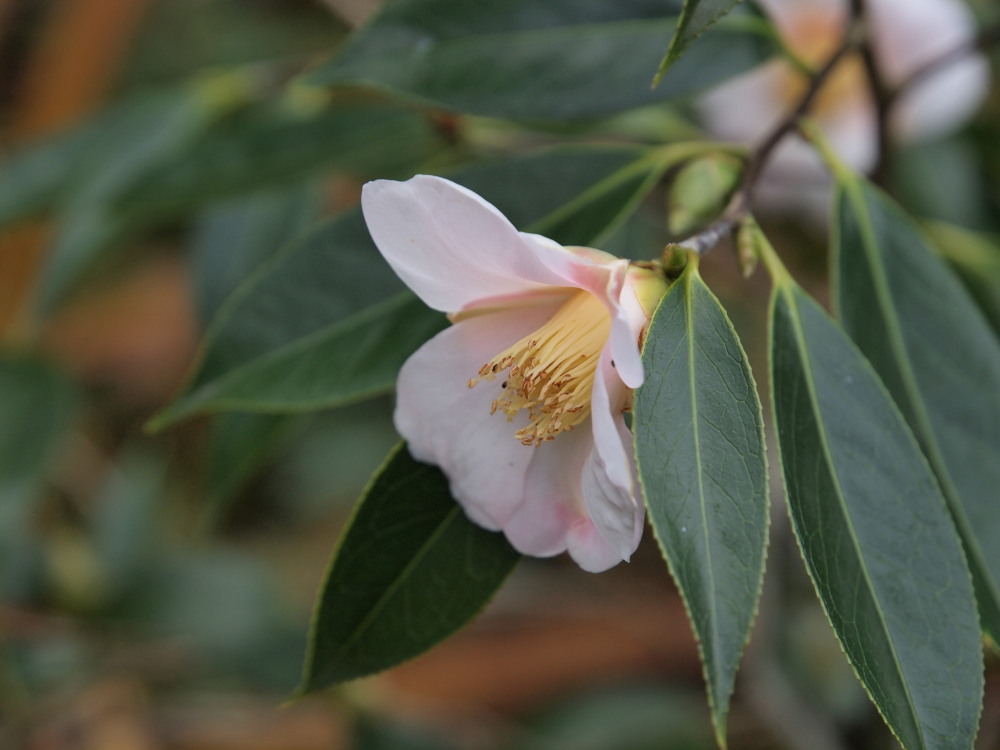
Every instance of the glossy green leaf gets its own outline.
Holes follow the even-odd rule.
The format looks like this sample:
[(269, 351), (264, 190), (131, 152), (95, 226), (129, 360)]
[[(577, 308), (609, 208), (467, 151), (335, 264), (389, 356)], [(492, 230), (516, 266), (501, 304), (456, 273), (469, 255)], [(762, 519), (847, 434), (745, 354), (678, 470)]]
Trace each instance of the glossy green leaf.
[(500, 533), (486, 531), (470, 522), (450, 495), (447, 480), (438, 468), (414, 461), (405, 446), (398, 447), (373, 479), (359, 503), (335, 553), (315, 609), (301, 693), (386, 669), (421, 653), (462, 627), (484, 607), (521, 558)]
[(658, 85), (665, 73), (681, 56), (691, 44), (714, 24), (733, 9), (739, 0), (685, 0), (682, 10), (668, 48), (654, 79), (654, 86)]
[(871, 366), (836, 323), (783, 272), (776, 277), (771, 312), (771, 365), (774, 408), (790, 515), (805, 562), (825, 610), (851, 664), (890, 728), (907, 750), (972, 748), (981, 706), (983, 671), (980, 637), (972, 585), (960, 543), (938, 485), (909, 428)]
[(460, 112), (518, 119), (559, 119), (597, 116), (691, 93), (745, 71), (764, 60), (771, 50), (770, 42), (757, 31), (761, 20), (745, 15), (720, 22), (712, 34), (698, 41), (659, 89), (650, 90), (650, 76), (662, 57), (663, 41), (672, 33), (682, 6), (680, 0), (548, 0), (543, 4), (530, 0), (467, 2), (463, 0), (392, 0), (368, 26), (354, 35), (336, 57), (314, 71), (307, 80), (320, 85), (366, 85)]
[(834, 238), (838, 278), (837, 297), (842, 324), (879, 373), (924, 449), (948, 500), (973, 573), (983, 626), (996, 642), (1000, 642), (1000, 505), (997, 492), (1000, 482), (1000, 342), (959, 280), (933, 251), (915, 223), (875, 187), (858, 179), (843, 177), (837, 193), (837, 231)]
[(726, 721), (736, 673), (756, 609), (763, 577), (768, 524), (768, 480), (760, 404), (747, 358), (723, 308), (698, 275), (696, 260), (692, 260), (661, 302), (650, 325), (643, 352), (646, 381), (636, 393), (633, 422), (637, 461), (651, 524), (687, 606), (700, 649), (717, 736), (724, 747)]
[[(196, 413), (229, 409), (250, 411), (295, 412), (335, 406), (392, 389), (399, 367), (420, 344), (443, 327), (444, 317), (421, 306), (411, 294), (398, 295), (404, 288), (377, 252), (358, 211), (330, 221), (292, 246), (239, 288), (216, 318), (207, 334), (203, 358), (184, 394), (155, 419), (158, 427)], [(652, 158), (649, 148), (569, 149), (472, 167), (452, 177), (491, 200), (519, 226), (534, 231), (554, 216), (555, 240), (590, 243), (593, 234), (611, 229), (650, 186), (650, 177), (666, 169), (666, 158)], [(593, 183), (606, 186), (581, 200), (581, 179), (585, 188)]]

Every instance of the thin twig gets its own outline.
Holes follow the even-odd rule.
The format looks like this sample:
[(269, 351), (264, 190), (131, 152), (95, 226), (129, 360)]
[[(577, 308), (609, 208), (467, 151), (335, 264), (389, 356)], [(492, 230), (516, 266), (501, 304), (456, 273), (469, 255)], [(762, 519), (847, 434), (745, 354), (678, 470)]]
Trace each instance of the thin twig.
[(884, 187), (889, 182), (889, 165), (891, 141), (889, 131), (889, 113), (892, 99), (890, 90), (883, 76), (871, 43), (871, 18), (866, 0), (851, 0), (851, 13), (855, 24), (864, 31), (860, 45), (860, 52), (875, 110), (877, 146), (876, 164), (872, 173), (872, 180), (877, 184)]
[(981, 29), (976, 36), (961, 43), (939, 56), (925, 63), (914, 70), (900, 82), (886, 92), (886, 107), (891, 108), (905, 91), (943, 69), (956, 63), (975, 52), (985, 50), (994, 45), (1000, 43), (1000, 23), (996, 23)]
[(856, 27), (852, 25), (839, 47), (813, 76), (805, 93), (794, 109), (773, 129), (752, 155), (747, 163), (739, 186), (734, 193), (726, 209), (718, 219), (701, 232), (679, 243), (680, 247), (702, 254), (714, 247), (722, 237), (734, 231), (749, 210), (753, 195), (762, 173), (773, 152), (786, 136), (794, 130), (802, 117), (807, 114), (827, 77), (844, 57), (857, 46), (858, 33)]

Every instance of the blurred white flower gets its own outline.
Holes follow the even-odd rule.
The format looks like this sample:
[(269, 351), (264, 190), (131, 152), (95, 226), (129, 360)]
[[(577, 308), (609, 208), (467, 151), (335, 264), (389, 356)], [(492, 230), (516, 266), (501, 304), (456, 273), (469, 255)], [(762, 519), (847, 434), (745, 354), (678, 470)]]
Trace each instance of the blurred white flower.
[(448, 478), (452, 493), (471, 520), (486, 528), (503, 531), (513, 546), (526, 555), (548, 556), (567, 551), (587, 571), (601, 571), (629, 558), (641, 536), (644, 512), (635, 477), (632, 441), (622, 413), (631, 404), (631, 391), (644, 381), (638, 342), (666, 285), (660, 274), (591, 248), (565, 248), (542, 236), (518, 232), (496, 208), (471, 191), (442, 178), (419, 175), (405, 182), (381, 180), (365, 184), (362, 201), (365, 218), (379, 250), (404, 282), (430, 307), (450, 314), (453, 325), (429, 341), (402, 366), (397, 386), (396, 426), (416, 459), (439, 466)]
[[(868, 0), (871, 46), (887, 87), (895, 87), (924, 65), (972, 38), (975, 32), (974, 18), (961, 0)], [(797, 105), (807, 86), (806, 77), (783, 60), (776, 60), (716, 88), (700, 100), (699, 108), (707, 128), (719, 138), (755, 144)], [(940, 135), (963, 124), (980, 105), (988, 87), (988, 64), (981, 54), (971, 54), (921, 80), (905, 92), (891, 110), (890, 133), (897, 141), (912, 141)], [(842, 60), (815, 101), (811, 112), (842, 159), (857, 170), (870, 171), (878, 158), (876, 111), (860, 54)], [(829, 57), (841, 41), (849, 13), (847, 0), (759, 0), (774, 20), (791, 50), (816, 67)], [(787, 138), (775, 154), (775, 170), (785, 176), (817, 176), (822, 168), (813, 148), (795, 138)]]

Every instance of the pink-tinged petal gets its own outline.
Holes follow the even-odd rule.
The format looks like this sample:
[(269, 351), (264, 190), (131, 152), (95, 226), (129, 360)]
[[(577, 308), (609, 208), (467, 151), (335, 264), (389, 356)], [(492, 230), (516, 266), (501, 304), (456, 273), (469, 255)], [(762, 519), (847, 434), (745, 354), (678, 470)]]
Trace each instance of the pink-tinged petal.
[(596, 573), (602, 572), (622, 562), (623, 558), (606, 540), (603, 534), (589, 518), (581, 518), (571, 528), (567, 538), (569, 554), (584, 571)]
[(400, 278), (432, 308), (446, 312), (457, 312), (485, 298), (507, 298), (563, 284), (561, 279), (550, 271), (542, 260), (543, 256), (568, 254), (561, 246), (540, 236), (522, 234), (492, 205), (474, 193), (446, 179), (424, 175), (418, 175), (405, 182), (382, 180), (366, 183), (362, 195), (362, 209), (371, 234), (378, 248)]
[(586, 461), (582, 477), (583, 498), (588, 514), (605, 539), (623, 560), (627, 560), (637, 545), (641, 535), (643, 513), (642, 504), (638, 499), (631, 437), (625, 425), (622, 411), (628, 393), (611, 366), (605, 350), (597, 371), (594, 386), (591, 415), (594, 449)]
[(524, 554), (541, 557), (551, 556), (566, 551), (571, 528), (587, 519), (582, 496), (582, 473), (593, 446), (589, 425), (584, 424), (574, 431), (562, 434), (557, 439), (529, 449), (534, 453), (526, 475), (524, 501), (505, 525), (504, 532), (513, 546)]
[(438, 334), (410, 357), (401, 369), (397, 386), (396, 428), (408, 443), (412, 454), (416, 459), (439, 466), (449, 479), (452, 492), (474, 522), (494, 530), (503, 528), (523, 500), (525, 476), (533, 455), (532, 449), (515, 440), (514, 431), (528, 423), (524, 411), (511, 423), (501, 414), (490, 415), (490, 403), (501, 394), (502, 378), (480, 382), (472, 389), (466, 385), (482, 366), (512, 343), (534, 330), (553, 314), (554, 308), (550, 305), (533, 308), (517, 308), (509, 311), (474, 317), (452, 326)]

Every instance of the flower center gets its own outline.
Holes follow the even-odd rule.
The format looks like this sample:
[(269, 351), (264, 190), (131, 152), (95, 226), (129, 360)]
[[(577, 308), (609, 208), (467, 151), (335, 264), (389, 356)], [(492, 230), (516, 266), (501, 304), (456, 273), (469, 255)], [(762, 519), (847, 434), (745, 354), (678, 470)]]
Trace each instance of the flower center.
[(480, 368), (478, 376), (469, 380), (468, 387), (472, 388), (481, 380), (493, 381), (500, 373), (506, 373), (502, 395), (492, 402), (490, 413), (503, 412), (510, 423), (522, 409), (528, 412), (530, 424), (515, 431), (515, 436), (522, 444), (536, 446), (574, 428), (590, 415), (594, 377), (601, 352), (610, 334), (611, 322), (610, 315), (598, 298), (588, 292), (581, 290), (574, 293), (543, 326), (506, 349)]

